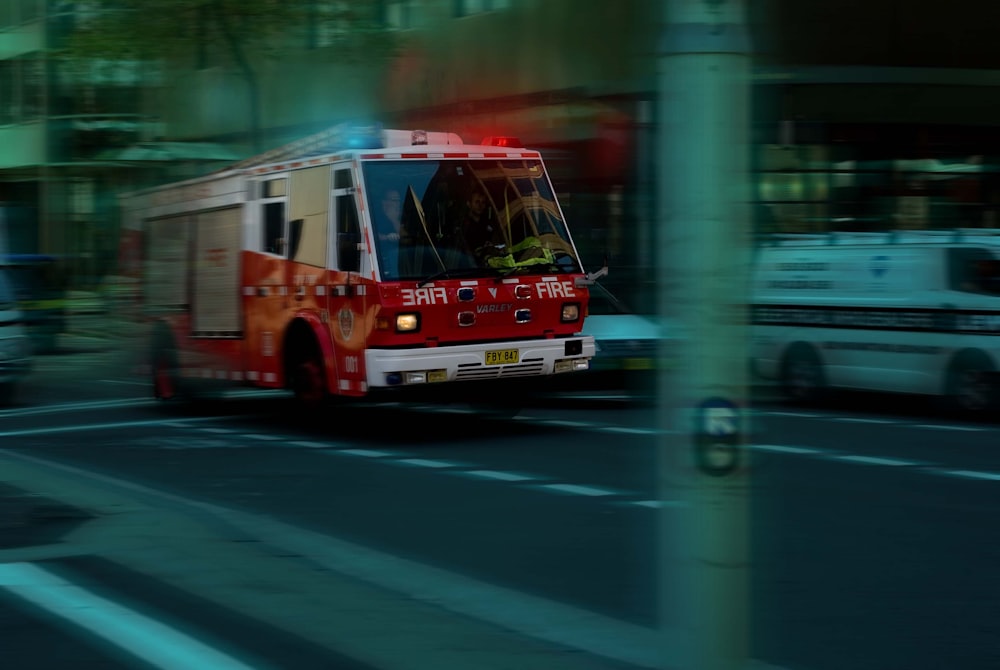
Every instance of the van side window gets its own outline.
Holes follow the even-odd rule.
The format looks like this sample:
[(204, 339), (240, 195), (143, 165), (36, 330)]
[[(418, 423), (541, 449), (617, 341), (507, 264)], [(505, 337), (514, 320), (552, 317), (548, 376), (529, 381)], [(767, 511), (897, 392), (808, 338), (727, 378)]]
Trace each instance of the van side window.
[(952, 289), (968, 292), (1000, 295), (1000, 260), (984, 249), (970, 249), (951, 249)]

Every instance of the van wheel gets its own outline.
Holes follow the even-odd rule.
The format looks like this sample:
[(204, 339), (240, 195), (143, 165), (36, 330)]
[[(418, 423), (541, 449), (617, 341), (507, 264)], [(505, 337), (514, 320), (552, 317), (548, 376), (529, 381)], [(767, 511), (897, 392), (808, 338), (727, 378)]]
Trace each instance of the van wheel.
[(996, 372), (993, 364), (984, 353), (976, 351), (967, 351), (961, 353), (954, 358), (949, 366), (945, 383), (945, 400), (952, 411), (961, 415), (978, 415), (996, 406), (997, 398)]
[(782, 366), (781, 380), (784, 393), (789, 400), (796, 403), (814, 403), (820, 401), (825, 395), (827, 387), (825, 375), (820, 358), (812, 346), (803, 343), (799, 343), (792, 346), (786, 354)]

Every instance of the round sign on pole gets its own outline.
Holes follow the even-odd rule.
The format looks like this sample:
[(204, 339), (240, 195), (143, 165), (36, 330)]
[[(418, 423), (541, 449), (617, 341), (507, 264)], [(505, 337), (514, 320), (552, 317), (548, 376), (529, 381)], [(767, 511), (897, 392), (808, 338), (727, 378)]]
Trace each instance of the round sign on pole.
[(740, 464), (740, 453), (743, 433), (741, 414), (736, 404), (727, 399), (719, 397), (711, 397), (699, 403), (695, 410), (694, 441), (694, 453), (696, 466), (703, 472), (712, 476), (722, 476), (735, 471)]

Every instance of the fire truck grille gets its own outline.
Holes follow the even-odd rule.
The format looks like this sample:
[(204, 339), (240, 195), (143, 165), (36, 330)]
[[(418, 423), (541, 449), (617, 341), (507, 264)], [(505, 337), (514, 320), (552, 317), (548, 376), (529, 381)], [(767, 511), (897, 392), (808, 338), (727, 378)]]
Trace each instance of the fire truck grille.
[(517, 377), (537, 376), (542, 374), (544, 366), (543, 359), (530, 359), (517, 364), (496, 366), (488, 366), (480, 364), (470, 364), (460, 365), (456, 376), (456, 380), (474, 380)]

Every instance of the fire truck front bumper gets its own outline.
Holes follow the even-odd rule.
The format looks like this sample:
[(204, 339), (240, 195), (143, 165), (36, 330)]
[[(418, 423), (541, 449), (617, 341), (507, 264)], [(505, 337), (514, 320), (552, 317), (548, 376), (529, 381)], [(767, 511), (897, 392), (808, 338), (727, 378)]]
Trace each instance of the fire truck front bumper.
[(475, 381), (529, 377), (541, 377), (589, 369), (590, 361), (595, 353), (594, 339), (590, 336), (576, 336), (567, 338), (433, 347), (414, 349), (371, 349), (366, 352), (367, 380), (369, 388), (375, 388), (458, 381)]

